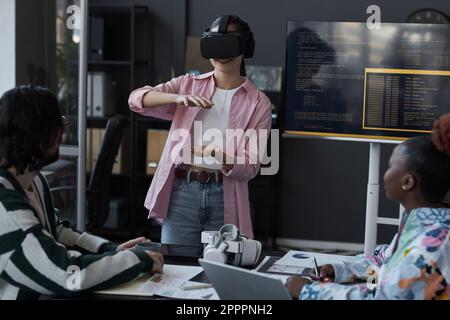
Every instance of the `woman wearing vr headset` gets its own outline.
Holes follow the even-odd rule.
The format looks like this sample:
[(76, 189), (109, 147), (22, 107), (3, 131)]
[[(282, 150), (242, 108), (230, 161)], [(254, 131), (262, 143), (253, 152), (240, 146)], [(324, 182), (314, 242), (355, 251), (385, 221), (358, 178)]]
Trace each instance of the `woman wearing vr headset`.
[[(154, 87), (146, 86), (132, 92), (129, 99), (130, 110), (140, 114), (172, 121), (169, 137), (147, 195), (145, 205), (149, 209), (150, 217), (163, 220), (161, 242), (201, 246), (201, 232), (208, 230), (219, 230), (222, 225), (229, 223), (236, 225), (248, 237), (253, 238), (248, 192), (248, 181), (257, 175), (260, 166), (259, 155), (265, 150), (255, 150), (250, 142), (255, 140), (258, 146), (266, 146), (268, 132), (271, 127), (271, 101), (245, 77), (244, 58), (252, 58), (255, 44), (253, 34), (248, 25), (237, 16), (221, 16), (202, 34), (201, 45), (202, 56), (210, 60), (215, 71), (199, 75), (186, 74)], [(229, 129), (236, 129), (234, 137)], [(180, 134), (184, 140), (179, 141)]]
[[(326, 265), (321, 268), (320, 277), (321, 282), (312, 283), (307, 279), (296, 276), (289, 278), (287, 285), (292, 297), (302, 299), (334, 299), (338, 300), (353, 299), (444, 299), (448, 300), (450, 296), (450, 236), (449, 232), (450, 222), (450, 206), (444, 201), (450, 187), (450, 113), (441, 117), (434, 126), (432, 137), (423, 136), (410, 139), (398, 145), (394, 150), (389, 161), (389, 167), (384, 176), (385, 192), (387, 197), (400, 202), (405, 209), (401, 219), (399, 230), (389, 246), (383, 245), (376, 248), (371, 256), (359, 255), (349, 259), (340, 264)], [(364, 283), (355, 283), (359, 279)]]

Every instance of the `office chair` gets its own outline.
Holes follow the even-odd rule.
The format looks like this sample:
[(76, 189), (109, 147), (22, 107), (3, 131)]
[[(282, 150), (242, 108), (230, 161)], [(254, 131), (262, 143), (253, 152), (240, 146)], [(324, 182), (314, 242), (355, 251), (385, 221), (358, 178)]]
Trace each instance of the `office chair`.
[[(92, 171), (86, 191), (87, 208), (88, 216), (88, 223), (86, 227), (88, 230), (102, 226), (108, 218), (109, 213), (110, 197), (109, 198), (111, 182), (113, 165), (119, 149), (126, 126), (127, 118), (122, 115), (115, 115), (109, 119), (96, 161)], [(60, 192), (73, 191), (77, 189), (73, 186), (61, 186), (50, 189), (54, 195)]]

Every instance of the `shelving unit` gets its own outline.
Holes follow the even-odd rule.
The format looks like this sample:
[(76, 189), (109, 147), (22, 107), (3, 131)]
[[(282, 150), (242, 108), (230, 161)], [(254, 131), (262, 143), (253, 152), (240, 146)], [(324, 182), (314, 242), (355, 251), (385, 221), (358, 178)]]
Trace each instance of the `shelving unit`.
[[(128, 98), (131, 91), (149, 83), (150, 65), (150, 51), (149, 16), (147, 7), (142, 6), (109, 7), (105, 6), (90, 6), (89, 11), (90, 17), (98, 17), (104, 19), (104, 53), (103, 60), (88, 59), (88, 71), (100, 71), (108, 73), (116, 84), (117, 102), (117, 113), (127, 115), (129, 135), (128, 144), (129, 159), (126, 171), (119, 174), (114, 174), (110, 194), (111, 198), (123, 198), (127, 200), (128, 225), (114, 229), (98, 228), (94, 232), (112, 239), (123, 239), (137, 236), (142, 234), (154, 238), (160, 234), (158, 228), (146, 219), (146, 210), (143, 205), (146, 193), (153, 177), (145, 175), (145, 162), (146, 144), (144, 130), (151, 129), (168, 129), (168, 122), (140, 116), (130, 111), (128, 105)], [(109, 117), (101, 117), (87, 116), (88, 128), (105, 128)]]

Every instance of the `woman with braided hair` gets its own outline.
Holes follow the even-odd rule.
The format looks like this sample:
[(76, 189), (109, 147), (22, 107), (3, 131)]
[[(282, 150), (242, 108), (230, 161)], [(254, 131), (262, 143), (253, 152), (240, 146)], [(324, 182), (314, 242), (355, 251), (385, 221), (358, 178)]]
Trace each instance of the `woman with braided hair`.
[[(450, 206), (444, 201), (450, 187), (450, 113), (444, 115), (434, 124), (432, 135), (412, 138), (398, 145), (394, 150), (389, 161), (389, 167), (384, 176), (385, 193), (387, 197), (400, 202), (405, 209), (400, 220), (399, 231), (390, 244), (377, 247), (371, 256), (361, 255), (350, 258), (341, 264), (325, 265), (321, 269), (319, 282), (313, 282), (298, 276), (289, 277), (287, 285), (292, 297), (302, 299), (450, 299), (450, 233)], [(353, 283), (364, 278), (365, 283)]]

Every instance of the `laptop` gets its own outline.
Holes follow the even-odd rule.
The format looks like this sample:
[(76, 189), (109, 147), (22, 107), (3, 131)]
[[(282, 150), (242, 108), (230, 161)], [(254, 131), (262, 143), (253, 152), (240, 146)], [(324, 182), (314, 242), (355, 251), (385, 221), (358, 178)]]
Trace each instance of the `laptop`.
[(224, 300), (292, 300), (291, 296), (281, 280), (262, 273), (251, 271), (246, 269), (215, 262), (199, 259), (199, 263), (203, 268), (204, 272), (216, 291), (220, 298)]

